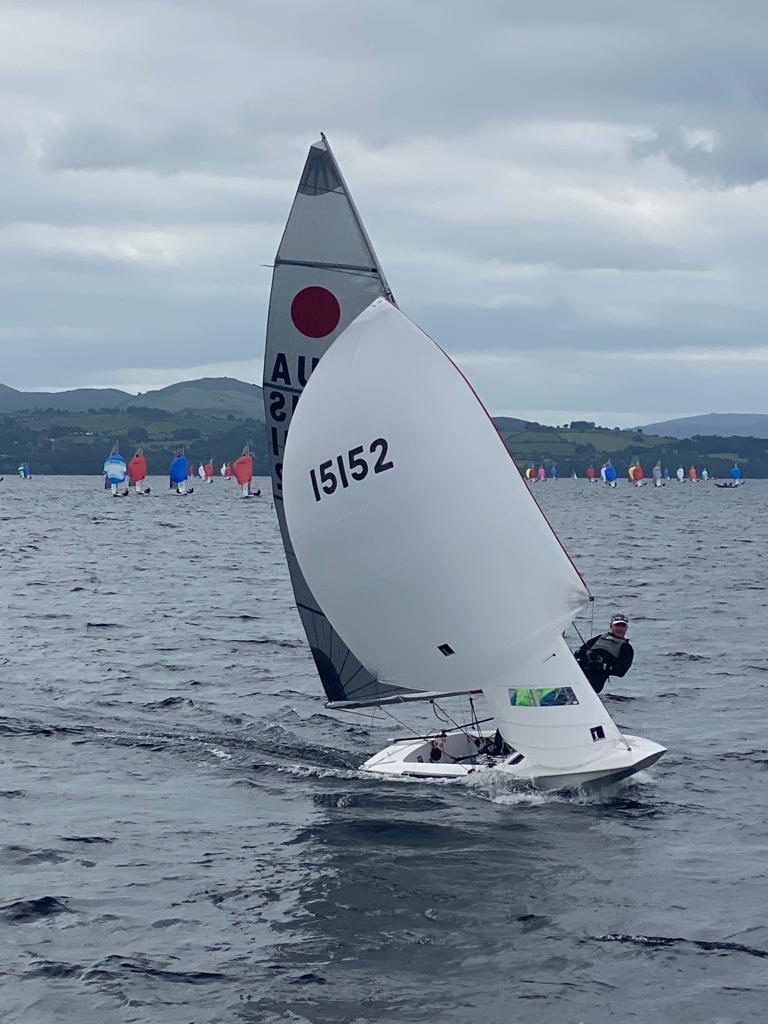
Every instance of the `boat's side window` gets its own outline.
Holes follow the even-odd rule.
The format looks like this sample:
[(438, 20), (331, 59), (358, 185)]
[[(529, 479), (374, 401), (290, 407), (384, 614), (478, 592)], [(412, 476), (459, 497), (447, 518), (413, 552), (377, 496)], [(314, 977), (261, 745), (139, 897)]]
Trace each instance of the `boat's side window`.
[(511, 706), (526, 707), (551, 707), (578, 704), (578, 700), (571, 687), (558, 687), (556, 688), (521, 688), (508, 690)]

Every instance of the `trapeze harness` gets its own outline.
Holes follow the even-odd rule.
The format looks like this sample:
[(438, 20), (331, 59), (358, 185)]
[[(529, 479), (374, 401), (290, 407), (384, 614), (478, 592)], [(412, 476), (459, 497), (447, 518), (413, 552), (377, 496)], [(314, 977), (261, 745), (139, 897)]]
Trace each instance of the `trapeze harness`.
[(601, 691), (612, 669), (617, 667), (620, 663), (622, 648), (629, 642), (622, 638), (616, 637), (609, 632), (601, 635), (582, 656), (581, 661), (588, 679), (597, 692)]

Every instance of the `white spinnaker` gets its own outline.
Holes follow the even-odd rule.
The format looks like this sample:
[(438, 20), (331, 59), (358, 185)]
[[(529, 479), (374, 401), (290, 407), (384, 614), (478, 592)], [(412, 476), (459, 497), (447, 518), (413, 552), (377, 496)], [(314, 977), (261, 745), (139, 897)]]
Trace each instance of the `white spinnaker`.
[[(415, 690), (442, 690), (478, 687), (502, 675), (513, 657), (519, 660), (537, 639), (558, 632), (590, 598), (584, 584), (526, 488), (487, 413), (459, 371), (439, 347), (386, 300), (377, 300), (337, 339), (315, 371), (294, 414), (284, 459), (285, 512), (300, 567), (333, 625), (366, 666), (381, 679)], [(319, 481), (321, 465), (331, 459), (331, 471), (340, 479), (337, 458), (343, 458), (348, 484), (316, 499), (310, 469)], [(354, 481), (348, 453), (362, 445), (368, 469), (364, 479)], [(376, 461), (393, 466), (375, 473)]]

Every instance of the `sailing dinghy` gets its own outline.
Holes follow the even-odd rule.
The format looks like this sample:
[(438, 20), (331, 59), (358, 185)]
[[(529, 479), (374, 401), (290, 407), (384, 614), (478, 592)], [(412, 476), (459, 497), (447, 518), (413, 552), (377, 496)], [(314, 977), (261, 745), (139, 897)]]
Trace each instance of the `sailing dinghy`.
[(117, 442), (106, 460), (105, 459), (103, 470), (105, 481), (105, 489), (109, 488), (112, 496), (115, 497), (119, 496), (123, 497), (128, 495), (128, 490), (118, 491), (118, 487), (125, 481), (127, 473), (127, 468), (125, 460), (119, 453)]
[(134, 485), (136, 495), (148, 495), (152, 489), (144, 486), (146, 480), (148, 467), (146, 458), (141, 447), (139, 447), (129, 462), (127, 467), (127, 471), (130, 483)]
[(244, 446), (241, 456), (236, 459), (232, 465), (232, 471), (238, 484), (241, 486), (241, 497), (245, 498), (261, 496), (260, 488), (252, 492), (253, 468), (253, 458), (249, 443)]
[[(271, 443), (275, 501), (297, 603), (330, 708), (341, 710), (482, 693), (492, 712), (493, 728), (483, 730), (474, 712), (472, 724), (392, 743), (360, 767), (378, 775), (459, 778), (490, 771), (547, 789), (617, 781), (655, 762), (665, 750), (653, 741), (621, 734), (581, 671), (562, 636), (563, 629), (590, 600), (589, 591), (526, 487), (489, 415), (464, 377), (444, 352), (393, 305), (390, 291), (325, 138), (311, 149), (275, 263), (267, 333), (264, 392)], [(455, 489), (456, 462), (470, 465), (485, 488), (481, 502), (472, 488)]]

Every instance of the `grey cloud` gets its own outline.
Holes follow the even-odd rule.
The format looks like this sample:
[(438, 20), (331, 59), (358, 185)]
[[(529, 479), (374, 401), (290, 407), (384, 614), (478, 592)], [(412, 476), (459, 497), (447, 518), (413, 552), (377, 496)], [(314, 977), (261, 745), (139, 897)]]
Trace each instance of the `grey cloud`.
[(70, 125), (46, 144), (41, 161), (42, 168), (49, 171), (72, 170), (106, 170), (125, 169), (144, 170), (163, 175), (177, 174), (190, 169), (226, 176), (257, 172), (262, 151), (257, 134), (239, 126), (228, 131), (192, 124), (161, 127), (150, 126), (140, 130), (136, 128), (119, 128), (114, 125), (82, 122)]
[(663, 155), (686, 172), (690, 178), (706, 186), (719, 188), (753, 184), (768, 179), (768, 118), (762, 116), (750, 119), (741, 124), (730, 123), (723, 125), (721, 119), (710, 119), (709, 124), (721, 126), (712, 131), (712, 139), (692, 139), (684, 128), (677, 126), (659, 127), (651, 139), (635, 141), (630, 148), (639, 157)]
[[(647, 326), (612, 325), (575, 317), (572, 309), (562, 304), (542, 309), (463, 309), (427, 308), (416, 305), (409, 310), (427, 332), (450, 350), (464, 353), (479, 352), (540, 354), (548, 357), (589, 352), (592, 360), (602, 353), (616, 354), (623, 351), (653, 353), (690, 346), (704, 348), (722, 345), (723, 332), (721, 327), (692, 322), (683, 314), (674, 322), (661, 328), (657, 325)], [(762, 315), (756, 313), (735, 321), (727, 333), (728, 345), (759, 349), (767, 343)], [(667, 372), (678, 374), (678, 368), (667, 366)]]

